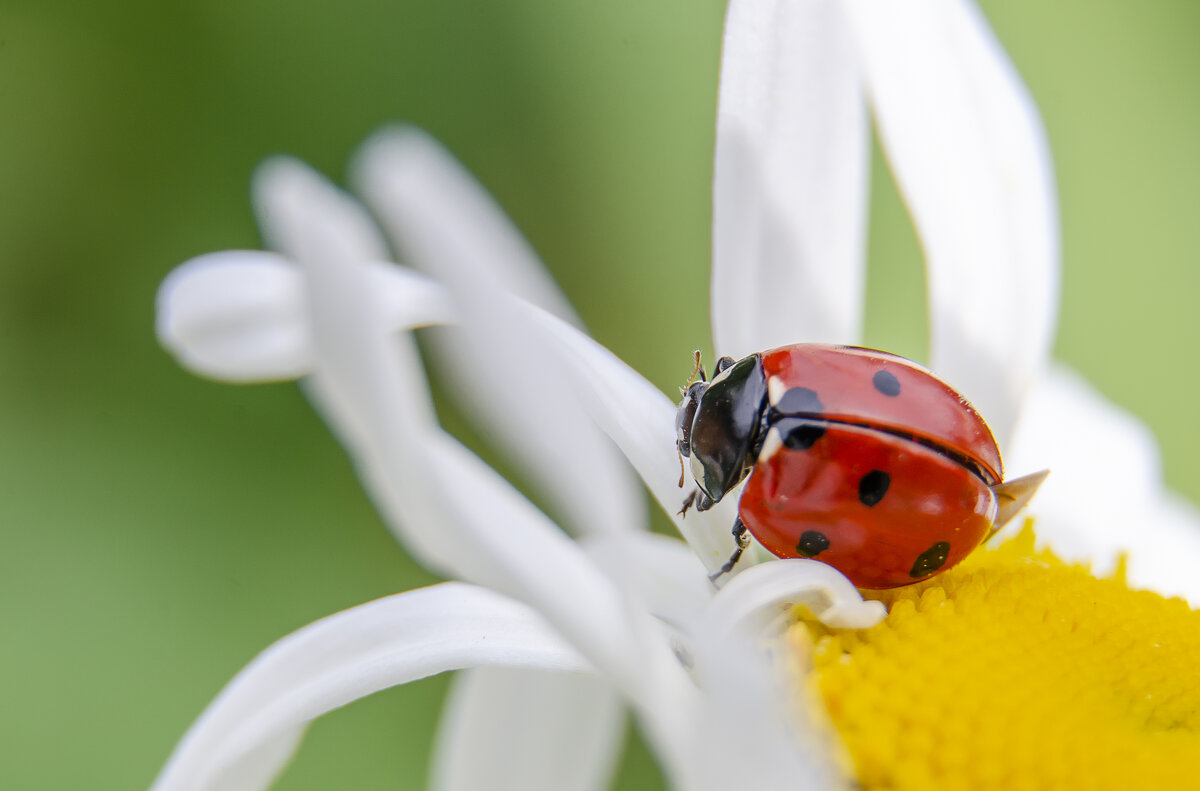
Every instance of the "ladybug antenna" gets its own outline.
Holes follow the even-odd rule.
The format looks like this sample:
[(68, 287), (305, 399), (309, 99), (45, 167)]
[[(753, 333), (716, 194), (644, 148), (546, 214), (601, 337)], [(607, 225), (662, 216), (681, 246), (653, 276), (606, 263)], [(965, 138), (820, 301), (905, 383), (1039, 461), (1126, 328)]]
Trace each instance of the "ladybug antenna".
[(694, 351), (694, 368), (683, 389), (685, 393), (696, 380), (703, 381), (707, 381), (706, 373), (701, 361), (702, 357), (702, 352), (698, 349)]

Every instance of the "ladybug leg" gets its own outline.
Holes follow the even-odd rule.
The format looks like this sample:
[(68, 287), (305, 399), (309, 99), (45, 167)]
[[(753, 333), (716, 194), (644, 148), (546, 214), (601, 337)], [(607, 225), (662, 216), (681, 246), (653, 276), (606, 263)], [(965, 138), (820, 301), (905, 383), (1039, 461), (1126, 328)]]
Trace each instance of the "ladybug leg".
[(683, 501), (681, 509), (676, 514), (685, 518), (688, 511), (694, 504), (698, 512), (706, 511), (713, 507), (714, 501), (697, 488), (692, 491)]
[(717, 360), (715, 367), (714, 375), (719, 374), (733, 365), (735, 361), (732, 357), (724, 356)]
[(738, 562), (750, 542), (749, 532), (739, 516), (735, 521), (732, 532), (737, 545), (729, 559), (720, 569), (709, 576), (710, 582), (715, 583), (723, 575), (731, 572)]
[(678, 516), (685, 517), (688, 511), (693, 505), (699, 493), (699, 489), (694, 489), (691, 493), (687, 495), (683, 501), (681, 509), (677, 513)]

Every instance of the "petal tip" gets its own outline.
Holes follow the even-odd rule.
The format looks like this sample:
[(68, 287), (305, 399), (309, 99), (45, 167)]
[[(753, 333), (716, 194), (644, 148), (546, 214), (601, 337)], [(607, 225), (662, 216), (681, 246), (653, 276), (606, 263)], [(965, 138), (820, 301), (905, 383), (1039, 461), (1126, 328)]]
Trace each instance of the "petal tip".
[(276, 254), (254, 251), (228, 251), (198, 256), (175, 268), (164, 280), (157, 293), (155, 327), (159, 342), (187, 369), (199, 375), (225, 381), (243, 383), (293, 379), (307, 372), (309, 361), (307, 331), (301, 315), (302, 289), (298, 274), (286, 260)]

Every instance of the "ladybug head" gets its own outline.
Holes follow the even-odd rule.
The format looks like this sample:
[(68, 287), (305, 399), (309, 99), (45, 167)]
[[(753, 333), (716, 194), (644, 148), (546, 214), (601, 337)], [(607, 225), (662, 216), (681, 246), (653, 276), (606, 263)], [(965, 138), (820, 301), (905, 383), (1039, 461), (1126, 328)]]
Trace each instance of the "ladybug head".
[(677, 446), (681, 455), (690, 459), (692, 473), (698, 487), (713, 502), (717, 502), (741, 481), (752, 468), (755, 460), (752, 450), (758, 434), (766, 396), (766, 384), (760, 356), (756, 354), (735, 362), (723, 360), (718, 366), (719, 372), (711, 382), (697, 382), (689, 386), (678, 408), (676, 420)]

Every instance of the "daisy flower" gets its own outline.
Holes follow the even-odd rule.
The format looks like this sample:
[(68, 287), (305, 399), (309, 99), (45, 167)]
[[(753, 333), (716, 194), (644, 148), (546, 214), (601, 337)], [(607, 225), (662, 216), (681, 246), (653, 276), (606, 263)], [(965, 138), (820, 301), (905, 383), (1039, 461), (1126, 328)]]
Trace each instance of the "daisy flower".
[[(857, 342), (861, 331), (870, 113), (926, 251), (934, 368), (981, 408), (1018, 473), (1052, 465), (1056, 472), (1036, 503), (1041, 550), (1026, 535), (926, 583), (865, 601), (842, 575), (815, 560), (747, 558), (737, 576), (715, 594), (707, 578), (731, 554), (736, 498), (675, 521), (686, 543), (647, 533), (635, 471), (661, 506), (674, 515), (680, 499), (672, 401), (587, 336), (530, 249), (478, 185), (434, 141), (411, 127), (383, 131), (365, 145), (352, 170), (356, 189), (377, 217), (298, 162), (281, 158), (264, 164), (255, 181), (256, 209), (271, 252), (232, 251), (194, 258), (167, 277), (159, 296), (158, 335), (184, 366), (202, 375), (239, 382), (298, 379), (356, 463), (365, 487), (397, 538), (429, 568), (455, 581), (400, 594), (323, 619), (270, 647), (229, 684), (186, 735), (154, 784), (155, 789), (265, 788), (287, 762), (312, 718), (379, 689), (447, 670), (463, 670), (447, 704), (432, 783), (435, 788), (593, 789), (606, 787), (627, 706), (635, 712), (673, 787), (684, 789), (947, 785), (1069, 778), (1098, 751), (1083, 737), (1057, 762), (978, 762), (972, 749), (977, 723), (990, 723), (986, 744), (1039, 757), (1040, 730), (1005, 742), (1006, 727), (1036, 725), (1046, 705), (989, 719), (980, 671), (955, 670), (964, 633), (981, 657), (999, 642), (1008, 677), (1026, 680), (1033, 701), (1082, 663), (1089, 690), (1137, 672), (1154, 676), (1092, 698), (1061, 726), (1082, 734), (1103, 713), (1105, 750), (1135, 745), (1141, 768), (1188, 754), (1198, 726), (1181, 682), (1196, 612), (1129, 585), (1200, 599), (1185, 562), (1200, 551), (1200, 519), (1158, 484), (1153, 439), (1071, 373), (1048, 364), (1058, 293), (1057, 216), (1049, 158), (1037, 111), (977, 9), (966, 1), (733, 0), (726, 22), (714, 178), (712, 316), (717, 354), (738, 356), (795, 341)], [(439, 426), (411, 331), (444, 324), (427, 348), (450, 390), (538, 488), (553, 520)], [(1038, 644), (1067, 647), (1089, 662), (1055, 663), (1022, 661)], [(1059, 558), (1113, 563), (1117, 550), (1129, 550), (1127, 565), (1101, 580)], [(1089, 469), (1118, 466), (1100, 507)], [(1117, 636), (1096, 627), (1100, 602)], [(1049, 623), (1062, 625), (1062, 640), (1044, 640)]]

